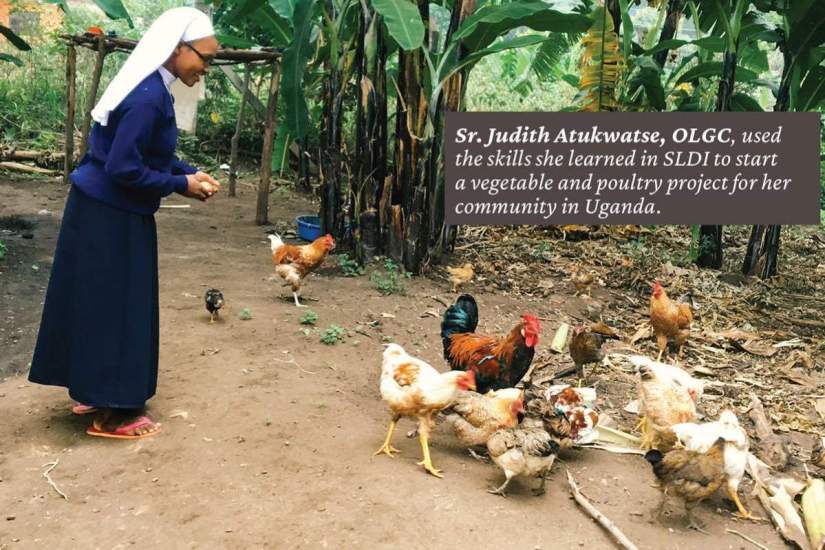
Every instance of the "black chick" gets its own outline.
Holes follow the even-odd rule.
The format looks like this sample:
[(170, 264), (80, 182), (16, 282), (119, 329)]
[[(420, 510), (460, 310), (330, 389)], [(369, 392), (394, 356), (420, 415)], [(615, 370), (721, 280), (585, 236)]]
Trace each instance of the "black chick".
[(224, 304), (224, 298), (221, 292), (216, 289), (210, 289), (206, 291), (205, 300), (205, 305), (210, 314), (210, 324), (214, 322), (215, 317), (218, 315), (218, 311)]

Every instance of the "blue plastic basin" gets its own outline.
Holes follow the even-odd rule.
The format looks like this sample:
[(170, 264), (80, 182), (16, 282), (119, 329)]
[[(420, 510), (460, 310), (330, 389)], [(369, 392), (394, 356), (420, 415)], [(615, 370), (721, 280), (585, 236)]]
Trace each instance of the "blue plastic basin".
[(305, 241), (313, 241), (321, 236), (320, 218), (318, 216), (310, 215), (296, 217), (298, 236)]

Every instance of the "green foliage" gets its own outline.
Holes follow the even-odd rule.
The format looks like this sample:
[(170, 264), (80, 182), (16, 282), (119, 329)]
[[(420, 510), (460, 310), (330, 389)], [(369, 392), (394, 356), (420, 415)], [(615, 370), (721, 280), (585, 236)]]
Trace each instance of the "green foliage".
[(343, 271), (346, 277), (356, 277), (364, 274), (364, 269), (355, 258), (350, 258), (348, 254), (345, 253), (338, 255), (338, 264)]
[(3, 260), (5, 257), (7, 252), (7, 248), (5, 244), (1, 241), (0, 242), (0, 260)]
[(383, 295), (402, 294), (406, 294), (406, 288), (403, 281), (411, 277), (411, 273), (403, 270), (390, 259), (384, 259), (383, 274), (377, 270), (372, 273), (370, 278), (375, 288)]
[(318, 318), (318, 316), (313, 310), (309, 310), (300, 318), (300, 324), (305, 325), (315, 325)]
[(324, 331), (320, 337), (320, 341), (326, 345), (335, 345), (339, 341), (343, 340), (344, 329), (338, 326), (333, 324)]
[(239, 315), (240, 319), (243, 320), (251, 320), (252, 318), (252, 314), (250, 308), (246, 307), (241, 310), (241, 311)]

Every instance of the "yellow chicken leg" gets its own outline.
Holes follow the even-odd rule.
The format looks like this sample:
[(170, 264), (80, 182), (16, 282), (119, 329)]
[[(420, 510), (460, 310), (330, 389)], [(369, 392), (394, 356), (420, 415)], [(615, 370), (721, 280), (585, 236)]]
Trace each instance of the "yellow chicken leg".
[(400, 453), (401, 451), (395, 448), (391, 445), (391, 441), (398, 419), (399, 418), (393, 418), (390, 423), (387, 435), (385, 439), (384, 444), (373, 454), (376, 455), (383, 453), (390, 457), (390, 458), (394, 458), (393, 452)]
[(435, 468), (432, 464), (428, 446), (428, 433), (424, 430), (419, 430), (419, 439), (422, 450), (423, 460), (417, 463), (419, 465), (423, 465), (426, 471), (438, 478), (443, 478), (441, 471)]
[(762, 519), (754, 516), (748, 511), (744, 507), (739, 498), (736, 490), (730, 485), (727, 486), (728, 493), (731, 498), (736, 505), (738, 510), (738, 514), (736, 514), (739, 518), (757, 521)]

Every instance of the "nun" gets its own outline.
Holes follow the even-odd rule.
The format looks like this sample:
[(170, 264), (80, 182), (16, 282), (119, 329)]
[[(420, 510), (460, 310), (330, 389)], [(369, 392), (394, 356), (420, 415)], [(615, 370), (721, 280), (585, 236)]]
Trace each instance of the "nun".
[(166, 11), (149, 28), (91, 112), (95, 123), (90, 134), (86, 153), (70, 177), (72, 183), (66, 202), (29, 377), (30, 382), (67, 388), (70, 397), (78, 402), (72, 409), (75, 414), (95, 414), (86, 434), (108, 438), (135, 439), (156, 435), (162, 426), (145, 415), (145, 403), (155, 394), (158, 374), (159, 326), (157, 238), (154, 216), (162, 197), (175, 193), (205, 202), (221, 188), (217, 180), (176, 158), (177, 130), (170, 85), (177, 78), (191, 88), (205, 75), (219, 48), (209, 17), (194, 8), (182, 7)]

